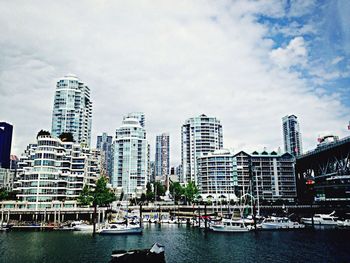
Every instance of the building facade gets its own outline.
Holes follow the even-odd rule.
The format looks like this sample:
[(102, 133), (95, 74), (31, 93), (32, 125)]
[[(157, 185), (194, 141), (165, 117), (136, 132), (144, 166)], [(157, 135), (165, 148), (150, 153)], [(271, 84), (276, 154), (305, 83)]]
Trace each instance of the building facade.
[(285, 152), (287, 152), (295, 156), (302, 154), (302, 140), (298, 121), (297, 117), (294, 115), (288, 115), (282, 118), (283, 131), (284, 147)]
[(197, 175), (198, 181), (198, 187), (200, 196), (204, 199), (210, 199), (219, 200), (223, 199), (230, 200), (236, 200), (237, 198), (235, 194), (235, 191), (238, 185), (237, 172), (237, 163), (233, 153), (228, 150), (221, 149), (223, 150), (217, 150), (213, 152), (204, 154), (197, 159), (198, 171)]
[(57, 137), (64, 132), (72, 133), (76, 143), (82, 144), (90, 147), (91, 135), (92, 111), (92, 103), (90, 97), (90, 89), (79, 78), (71, 74), (63, 77), (57, 81), (54, 102), (52, 120), (52, 135)]
[(27, 149), (24, 155), (20, 159), (17, 180), (15, 184), (15, 189), (18, 193), (17, 196), (21, 201), (28, 202), (28, 208), (39, 209), (51, 207), (52, 201), (75, 200), (80, 194), (85, 184), (86, 185), (93, 187), (100, 173), (99, 168), (99, 161), (96, 157), (90, 150), (72, 142), (63, 142), (59, 139), (50, 135), (43, 135), (37, 137), (37, 144), (32, 144)]
[(14, 180), (15, 174), (15, 172), (14, 172), (9, 169), (4, 168), (0, 168), (0, 189), (5, 189), (8, 191), (12, 191), (13, 187)]
[(113, 137), (108, 135), (107, 133), (102, 133), (102, 135), (98, 136), (97, 137), (97, 142), (96, 147), (99, 151), (100, 149), (101, 157), (101, 174), (109, 177), (110, 178), (112, 177), (113, 169), (113, 146), (112, 148), (113, 141)]
[(203, 114), (200, 116), (188, 119), (182, 126), (181, 131), (181, 149), (182, 171), (182, 175), (181, 182), (187, 183), (193, 180), (197, 185), (197, 158), (202, 155), (200, 154), (212, 152), (219, 149), (223, 148), (223, 135), (222, 126), (220, 122), (221, 121), (214, 117), (209, 117)]
[(294, 168), (295, 158), (289, 153), (280, 154), (274, 151), (270, 153), (266, 151), (260, 153), (256, 151), (251, 154), (242, 151), (234, 155), (237, 161), (237, 177), (238, 185), (236, 195), (241, 196), (247, 193), (251, 194), (263, 201), (285, 200), (294, 201), (297, 195), (296, 188), (296, 184)]
[(4, 122), (0, 122), (0, 168), (10, 169), (10, 161), (11, 147), (12, 139), (13, 127), (11, 124)]
[(165, 177), (169, 175), (170, 173), (170, 137), (168, 133), (164, 133), (156, 136), (156, 143), (155, 164), (155, 176), (160, 176)]
[(114, 143), (114, 160), (112, 182), (113, 188), (117, 189), (118, 193), (124, 192), (123, 193), (133, 197), (141, 195), (145, 190), (147, 182), (148, 171), (148, 144), (146, 138), (146, 131), (140, 124), (139, 119), (128, 117), (123, 120), (122, 126), (116, 130), (116, 135)]

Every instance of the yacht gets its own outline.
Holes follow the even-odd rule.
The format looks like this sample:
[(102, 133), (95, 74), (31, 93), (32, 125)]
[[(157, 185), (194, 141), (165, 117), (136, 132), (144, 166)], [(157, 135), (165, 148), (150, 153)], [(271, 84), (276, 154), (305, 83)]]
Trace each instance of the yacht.
[(81, 221), (76, 221), (71, 224), (73, 228), (74, 231), (78, 231), (91, 232), (93, 231), (93, 225), (91, 225), (84, 223)]
[(320, 225), (333, 226), (337, 226), (338, 224), (336, 219), (338, 218), (334, 216), (333, 216), (335, 212), (330, 213), (332, 214), (316, 214), (312, 217), (314, 218), (302, 218), (301, 220), (304, 224), (311, 225), (313, 220), (314, 225)]
[(134, 234), (142, 234), (142, 227), (138, 225), (131, 225), (133, 224), (127, 225), (113, 224), (109, 224), (106, 228), (103, 228), (98, 231), (98, 233), (102, 235), (106, 234), (104, 235), (110, 234), (108, 235)]
[(261, 228), (265, 230), (284, 229), (300, 229), (305, 228), (305, 225), (301, 224), (300, 224), (297, 222), (292, 222), (289, 218), (285, 217), (277, 217), (273, 216), (271, 217), (265, 218), (263, 222), (260, 224)]
[(341, 227), (350, 227), (350, 219), (346, 219), (343, 221), (339, 220), (337, 221), (337, 225)]
[(228, 233), (233, 232), (248, 232), (252, 229), (250, 226), (246, 226), (243, 221), (241, 222), (235, 222), (235, 220), (224, 220), (223, 222), (216, 224), (211, 225), (210, 229), (215, 232), (224, 232)]

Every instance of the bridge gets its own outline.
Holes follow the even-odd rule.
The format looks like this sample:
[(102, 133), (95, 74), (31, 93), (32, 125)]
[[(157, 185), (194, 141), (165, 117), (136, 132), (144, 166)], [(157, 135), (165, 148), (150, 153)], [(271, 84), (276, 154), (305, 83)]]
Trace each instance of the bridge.
[(299, 202), (308, 203), (316, 202), (333, 203), (350, 203), (350, 137), (346, 137), (326, 144), (321, 144), (314, 150), (297, 157), (295, 169), (296, 173), (298, 198)]

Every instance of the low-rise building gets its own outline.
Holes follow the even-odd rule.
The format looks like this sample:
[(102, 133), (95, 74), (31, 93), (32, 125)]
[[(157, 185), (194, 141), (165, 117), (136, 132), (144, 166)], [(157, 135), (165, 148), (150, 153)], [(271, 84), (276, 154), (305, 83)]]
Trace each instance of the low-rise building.
[(294, 201), (296, 197), (296, 184), (294, 168), (295, 158), (289, 153), (280, 154), (274, 151), (270, 152), (264, 151), (260, 153), (256, 151), (251, 154), (242, 151), (234, 155), (236, 156), (237, 162), (237, 172), (238, 184), (237, 193), (240, 197), (246, 193), (251, 193), (262, 201), (287, 200)]
[(197, 174), (199, 193), (203, 200), (211, 199), (220, 200), (218, 199), (236, 200), (235, 189), (238, 185), (237, 174), (237, 167), (236, 158), (233, 156), (235, 155), (228, 150), (221, 149), (223, 150), (217, 150), (211, 153), (206, 153), (197, 158), (197, 163), (198, 167)]

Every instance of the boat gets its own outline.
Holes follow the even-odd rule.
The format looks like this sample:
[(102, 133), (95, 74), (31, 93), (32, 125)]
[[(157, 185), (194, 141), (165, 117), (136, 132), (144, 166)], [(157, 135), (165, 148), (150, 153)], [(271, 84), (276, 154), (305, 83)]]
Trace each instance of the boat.
[(340, 227), (350, 227), (350, 219), (346, 219), (342, 221), (341, 220), (337, 220), (337, 225)]
[(122, 250), (117, 250), (112, 252), (112, 258), (109, 263), (122, 263), (120, 262), (127, 263), (139, 262), (148, 263), (165, 263), (165, 257), (164, 253), (165, 251), (164, 246), (158, 243), (154, 243), (150, 249), (146, 249), (128, 250), (130, 251)]
[(299, 222), (294, 222), (289, 219), (290, 218), (284, 217), (278, 217), (272, 216), (264, 219), (262, 223), (259, 225), (263, 230), (267, 230), (286, 229), (300, 229), (305, 228), (305, 225), (301, 224), (297, 223)]
[(316, 214), (311, 218), (303, 218), (301, 219), (302, 223), (303, 223), (307, 225), (313, 225), (311, 224), (318, 225), (333, 226), (337, 226), (338, 224), (336, 219), (338, 218), (332, 215), (336, 214), (335, 213), (335, 211), (329, 214)]
[(170, 218), (168, 221), (169, 224), (177, 224), (177, 220), (174, 218)]
[(252, 228), (248, 226), (245, 225), (244, 222), (238, 223), (240, 222), (234, 222), (234, 220), (226, 220), (220, 223), (211, 225), (210, 229), (215, 232), (223, 232), (228, 233), (235, 232), (239, 233), (240, 232), (249, 232)]
[(93, 225), (87, 224), (82, 221), (76, 221), (72, 222), (71, 226), (72, 226), (74, 231), (75, 231), (92, 232), (93, 230)]
[(137, 225), (131, 225), (133, 224), (126, 225), (114, 224), (110, 224), (105, 228), (103, 228), (97, 231), (99, 234), (104, 235), (112, 235), (131, 234), (142, 234), (142, 227), (141, 227)]

